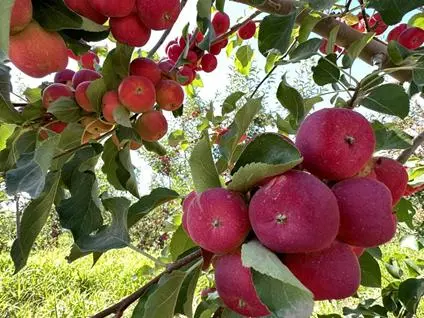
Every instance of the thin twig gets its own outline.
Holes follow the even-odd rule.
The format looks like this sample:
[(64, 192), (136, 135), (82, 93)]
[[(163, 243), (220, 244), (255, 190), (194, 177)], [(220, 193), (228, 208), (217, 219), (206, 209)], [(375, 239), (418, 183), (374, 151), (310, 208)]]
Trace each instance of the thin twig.
[[(150, 50), (147, 56), (147, 58), (151, 59), (164, 42), (171, 32), (173, 27), (175, 24), (173, 25), (163, 33), (161, 37), (154, 47)], [(182, 0), (181, 3), (181, 11), (182, 11), (188, 1), (189, 0)]]
[(240, 23), (236, 24), (230, 28), (230, 30), (225, 33), (217, 38), (211, 43), (212, 45), (217, 43), (221, 41), (226, 39), (234, 33), (236, 32), (249, 21), (252, 20), (262, 13), (262, 11), (258, 10), (257, 9), (254, 13)]
[(411, 147), (407, 149), (406, 149), (401, 153), (397, 159), (397, 161), (403, 164), (405, 164), (408, 160), (415, 152), (424, 142), (424, 132), (423, 132), (417, 136), (413, 141), (413, 143)]
[(366, 12), (365, 7), (363, 0), (359, 0), (359, 2), (361, 6), (362, 17), (363, 17), (365, 24), (367, 32), (371, 32), (371, 30), (368, 20)]
[(345, 14), (349, 12), (352, 1), (353, 0), (348, 0), (346, 3), (344, 13)]
[(201, 258), (201, 250), (199, 249), (194, 252), (183, 258), (169, 265), (167, 269), (150, 281), (135, 292), (114, 305), (92, 316), (92, 318), (103, 318), (108, 316), (115, 313), (118, 317), (132, 304), (142, 297), (148, 289), (156, 284), (160, 279), (163, 275), (170, 273), (175, 270), (179, 269), (192, 262)]

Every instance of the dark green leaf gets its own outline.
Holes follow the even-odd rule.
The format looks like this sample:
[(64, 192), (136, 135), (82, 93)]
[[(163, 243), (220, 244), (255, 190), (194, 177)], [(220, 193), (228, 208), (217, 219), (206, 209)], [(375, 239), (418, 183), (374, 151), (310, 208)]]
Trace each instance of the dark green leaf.
[(401, 21), (405, 14), (424, 5), (424, 0), (410, 0), (406, 1), (402, 0), (370, 0), (367, 7), (376, 9), (382, 16), (385, 23), (389, 25), (394, 25)]
[(81, 109), (79, 105), (75, 101), (73, 98), (65, 97), (61, 97), (51, 104), (48, 110), (48, 112), (54, 115), (58, 120), (69, 123), (70, 122), (77, 122), (81, 117)]
[(259, 50), (265, 57), (271, 52), (277, 51), (282, 54), (286, 52), (289, 47), (296, 16), (296, 12), (293, 12), (285, 16), (269, 15), (264, 18), (260, 24), (258, 42), (259, 46)]
[(367, 33), (363, 35), (362, 35), (360, 39), (355, 41), (349, 45), (348, 50), (348, 55), (353, 63), (362, 51), (368, 44), (368, 43), (372, 41), (374, 37), (374, 33)]
[(102, 159), (104, 163), (102, 170), (110, 184), (118, 190), (124, 191), (125, 189), (121, 183), (118, 177), (117, 172), (118, 168), (118, 164), (117, 157), (119, 161), (119, 150), (117, 146), (116, 146), (113, 141), (110, 137), (106, 142), (104, 146), (104, 151), (102, 155)]
[(361, 285), (367, 287), (381, 288), (381, 273), (380, 268), (378, 263), (370, 253), (366, 250), (359, 259), (360, 264), (361, 268)]
[(26, 265), (30, 251), (37, 237), (47, 220), (50, 214), (54, 199), (56, 195), (60, 179), (60, 172), (51, 172), (46, 179), (46, 184), (43, 192), (40, 197), (30, 202), (30, 203), (25, 209), (22, 215), (20, 226), (18, 232), (18, 237), (14, 242), (11, 249), (11, 256), (15, 266), (15, 274)]
[(262, 301), (276, 317), (308, 317), (312, 314), (314, 303), (312, 293), (301, 284), (297, 279), (279, 259), (276, 255), (265, 248), (257, 241), (252, 241), (242, 246), (242, 261), (244, 266), (251, 268), (254, 285), (259, 296)]
[(283, 77), (282, 81), (281, 81), (277, 90), (277, 98), (283, 107), (287, 109), (294, 119), (296, 123), (296, 126), (302, 121), (305, 115), (305, 108), (304, 101), (300, 93), (294, 88), (287, 83), (285, 77)]
[(118, 43), (116, 48), (110, 51), (105, 61), (103, 66), (102, 73), (107, 90), (117, 90), (117, 89), (121, 82), (129, 73), (129, 66), (134, 49), (135, 48), (122, 44)]
[(117, 167), (116, 174), (119, 181), (124, 187), (126, 189), (138, 199), (139, 195), (137, 181), (135, 173), (135, 168), (131, 162), (130, 147), (130, 143), (127, 143), (123, 149), (118, 152), (118, 156), (115, 158)]
[(135, 203), (130, 207), (128, 214), (128, 226), (129, 228), (139, 221), (143, 217), (156, 208), (170, 201), (180, 198), (179, 194), (172, 190), (165, 188), (158, 188), (153, 190), (150, 194), (142, 197)]
[(307, 41), (312, 31), (316, 25), (321, 19), (321, 15), (317, 12), (309, 12), (309, 13), (306, 17), (301, 20), (298, 38), (299, 43), (303, 43), (303, 42)]
[(200, 30), (204, 35), (209, 27), (209, 23), (211, 19), (211, 14), (212, 0), (198, 0), (197, 5), (197, 24)]
[(412, 144), (412, 137), (407, 134), (393, 125), (385, 125), (378, 121), (374, 121), (372, 124), (376, 138), (377, 143), (376, 144), (376, 151), (382, 150), (401, 149), (405, 149), (409, 148)]
[(91, 83), (88, 88), (86, 93), (89, 100), (95, 111), (99, 114), (101, 113), (102, 107), (102, 99), (107, 90), (105, 79), (101, 78), (91, 82)]
[(17, 124), (21, 124), (25, 121), (24, 120), (20, 114), (16, 111), (11, 104), (4, 99), (3, 95), (0, 95), (0, 122), (3, 123)]
[(103, 200), (103, 204), (106, 209), (112, 213), (112, 220), (110, 225), (103, 228), (94, 235), (91, 235), (80, 237), (76, 242), (82, 252), (105, 252), (111, 249), (125, 248), (129, 244), (130, 240), (127, 225), (127, 215), (130, 202), (127, 198), (117, 197)]
[(389, 41), (387, 50), (390, 60), (396, 65), (401, 65), (405, 60), (405, 59), (413, 53), (406, 48), (404, 46), (400, 45), (398, 41)]
[(171, 256), (174, 261), (182, 254), (187, 251), (196, 246), (196, 245), (186, 233), (181, 225), (175, 232), (172, 238), (169, 248)]
[(410, 104), (408, 95), (405, 91), (402, 86), (395, 84), (385, 84), (375, 88), (371, 90), (370, 94), (364, 98), (360, 101), (360, 105), (375, 111), (386, 114), (400, 117), (402, 119), (406, 117), (409, 113)]
[(416, 66), (413, 70), (413, 79), (414, 83), (420, 87), (423, 87), (424, 85), (424, 57), (421, 57), (418, 61)]
[(415, 314), (419, 305), (420, 301), (424, 294), (424, 279), (415, 279), (411, 278), (401, 283), (399, 287), (399, 299), (405, 307), (409, 312)]
[(317, 52), (320, 47), (322, 40), (323, 39), (313, 38), (299, 44), (291, 53), (290, 56), (290, 62), (294, 62), (292, 63), (298, 62), (302, 60), (308, 59), (313, 56), (317, 54)]
[(22, 154), (17, 162), (17, 168), (10, 170), (6, 173), (6, 183), (7, 193), (10, 195), (16, 194), (22, 192), (26, 192), (33, 198), (37, 198), (42, 192), (45, 187), (46, 176), (52, 162), (55, 150), (60, 140), (60, 134), (53, 137), (41, 143), (41, 144), (34, 152)]
[(227, 114), (233, 111), (237, 108), (237, 103), (245, 94), (245, 93), (238, 91), (237, 91), (228, 96), (224, 101), (223, 105), (222, 106), (222, 112), (223, 114)]
[(313, 77), (316, 84), (320, 86), (324, 86), (324, 85), (338, 82), (340, 78), (340, 73), (341, 75), (339, 68), (335, 65), (337, 65), (337, 54), (330, 54), (327, 56), (321, 58), (318, 62), (317, 66), (312, 68), (313, 72)]
[(143, 144), (147, 151), (153, 152), (159, 155), (159, 156), (163, 156), (167, 154), (167, 150), (158, 142), (152, 142), (144, 141), (143, 139)]
[(210, 142), (209, 137), (207, 131), (203, 133), (201, 138), (194, 147), (190, 157), (189, 162), (191, 170), (191, 174), (196, 191), (202, 192), (210, 188), (214, 188), (221, 187), (221, 182), (215, 165), (213, 159), (212, 155)]
[(193, 300), (196, 287), (201, 271), (201, 263), (197, 262), (197, 263), (190, 267), (187, 271), (186, 276), (182, 285), (180, 291), (174, 313), (176, 314), (180, 313), (188, 317), (193, 317)]
[[(2, 60), (2, 55), (1, 44), (2, 40), (0, 40), (0, 94), (3, 98), (6, 103), (10, 103), (10, 91), (12, 90), (10, 70), (11, 70), (9, 66), (5, 65)], [(3, 23), (1, 16), (0, 17), (0, 24)], [(3, 121), (2, 117), (0, 112), (0, 121)], [(0, 32), (2, 32), (7, 29), (2, 29)], [(4, 15), (3, 11), (0, 15), (3, 13)], [(2, 37), (0, 34), (0, 38)], [(8, 35), (6, 38), (8, 39)], [(3, 101), (0, 102), (3, 103)]]

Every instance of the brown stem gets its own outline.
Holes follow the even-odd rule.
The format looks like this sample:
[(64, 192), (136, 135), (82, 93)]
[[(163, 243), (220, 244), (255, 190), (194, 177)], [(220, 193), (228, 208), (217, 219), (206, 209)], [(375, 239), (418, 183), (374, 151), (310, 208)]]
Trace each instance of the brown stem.
[(406, 149), (401, 153), (397, 159), (397, 161), (403, 164), (405, 164), (408, 160), (415, 152), (424, 142), (424, 132), (423, 132), (417, 136), (413, 141), (413, 143), (411, 147), (407, 149)]
[[(334, 18), (323, 15), (322, 20), (314, 27), (313, 31), (317, 34), (325, 38), (328, 38), (331, 31), (334, 27), (339, 26), (339, 30), (335, 44), (346, 49), (354, 42), (361, 39), (364, 35), (341, 21), (339, 21)], [(252, 0), (234, 0), (234, 1), (252, 6), (264, 12), (275, 14), (286, 15), (291, 12), (295, 8), (294, 4), (295, 0), (271, 0), (265, 1), (261, 4), (257, 4)], [(360, 58), (370, 65), (373, 65), (376, 56), (380, 54), (383, 58), (383, 69), (386, 68), (397, 67), (391, 63), (387, 51), (387, 44), (377, 40), (371, 40), (368, 44), (360, 53)], [(389, 74), (400, 82), (411, 81), (411, 71), (400, 71)], [(305, 10), (296, 18), (296, 23), (300, 24), (309, 16), (310, 10)]]
[(116, 314), (117, 317), (121, 317), (124, 311), (132, 304), (142, 297), (149, 288), (158, 282), (159, 282), (160, 278), (166, 274), (170, 273), (175, 270), (179, 269), (192, 262), (201, 258), (201, 250), (199, 249), (194, 252), (183, 258), (169, 265), (167, 269), (150, 281), (135, 292), (114, 305), (92, 316), (91, 318), (101, 318), (106, 317), (112, 314)]
[(353, 0), (348, 0), (346, 3), (344, 12), (345, 14), (349, 12), (352, 1)]
[(359, 3), (361, 7), (361, 10), (362, 16), (364, 20), (367, 32), (371, 32), (371, 30), (368, 19), (365, 9), (365, 6), (363, 0), (359, 0)]
[(243, 26), (248, 22), (252, 20), (262, 13), (260, 10), (257, 10), (247, 18), (241, 22), (231, 27), (230, 30), (225, 33), (214, 40), (211, 44), (215, 44), (221, 41), (226, 39), (230, 36), (236, 32)]
[[(159, 40), (156, 44), (149, 52), (147, 56), (147, 58), (151, 59), (153, 56), (164, 42), (171, 32), (174, 25), (171, 26), (171, 27), (164, 32)], [(182, 0), (181, 3), (181, 11), (182, 11), (188, 1), (189, 0)]]

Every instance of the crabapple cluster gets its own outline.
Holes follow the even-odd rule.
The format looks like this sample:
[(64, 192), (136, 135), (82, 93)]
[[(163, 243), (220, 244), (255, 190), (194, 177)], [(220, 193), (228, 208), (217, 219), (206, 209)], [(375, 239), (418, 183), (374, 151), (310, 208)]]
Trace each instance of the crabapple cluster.
[(365, 249), (378, 246), (391, 240), (395, 234), (397, 221), (393, 208), (405, 192), (408, 180), (406, 169), (396, 161), (389, 158), (373, 157), (376, 141), (372, 127), (365, 117), (350, 109), (328, 108), (316, 112), (306, 118), (301, 125), (294, 144), (303, 156), (303, 164), (283, 174), (263, 180), (247, 193), (238, 193), (222, 188), (212, 188), (200, 193), (191, 192), (183, 202), (183, 227), (192, 240), (203, 249), (214, 254), (215, 280), (217, 292), (227, 307), (244, 316), (259, 317), (270, 314), (269, 309), (262, 303), (255, 290), (250, 270), (242, 265), (240, 247), (247, 240), (256, 239), (263, 245), (278, 255), (283, 264), (313, 293), (315, 300), (343, 299), (355, 295), (361, 280), (358, 259)]

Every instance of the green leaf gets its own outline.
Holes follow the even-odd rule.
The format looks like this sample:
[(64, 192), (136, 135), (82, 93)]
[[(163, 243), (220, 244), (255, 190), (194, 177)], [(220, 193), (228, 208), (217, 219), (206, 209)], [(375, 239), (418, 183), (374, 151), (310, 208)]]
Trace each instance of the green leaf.
[(244, 45), (240, 47), (239, 47), (237, 51), (235, 56), (236, 56), (235, 62), (236, 70), (243, 75), (248, 76), (251, 68), (252, 60), (254, 56), (254, 52), (250, 45)]
[(118, 43), (115, 49), (109, 52), (103, 65), (102, 72), (103, 78), (107, 88), (107, 90), (117, 90), (119, 86), (123, 79), (129, 75), (129, 66), (134, 49), (135, 48), (122, 44)]
[(290, 62), (294, 63), (298, 62), (302, 60), (308, 59), (313, 56), (316, 55), (321, 45), (322, 39), (314, 38), (313, 38), (299, 44), (291, 53), (290, 56)]
[(193, 301), (194, 295), (199, 277), (201, 273), (201, 269), (202, 263), (198, 262), (191, 267), (186, 271), (186, 276), (181, 287), (177, 302), (174, 313), (177, 314), (179, 313), (184, 315), (187, 317), (193, 317)]
[(156, 188), (148, 195), (142, 197), (135, 203), (129, 208), (128, 215), (128, 226), (129, 228), (138, 222), (138, 221), (156, 208), (166, 203), (174, 200), (180, 198), (180, 195), (176, 192), (172, 190), (165, 188)]
[(412, 137), (407, 134), (398, 128), (394, 125), (387, 124), (385, 125), (378, 121), (373, 121), (372, 125), (376, 138), (376, 151), (382, 150), (401, 149), (406, 149), (412, 146)]
[(365, 47), (372, 41), (374, 37), (374, 33), (368, 33), (363, 35), (362, 35), (360, 39), (353, 42), (353, 43), (349, 45), (348, 50), (348, 56), (351, 58), (352, 62), (357, 58)]
[(424, 13), (418, 13), (414, 15), (409, 19), (408, 24), (411, 27), (417, 27), (423, 29), (424, 29)]
[(47, 177), (45, 187), (42, 194), (36, 199), (30, 202), (23, 212), (17, 238), (13, 243), (10, 253), (15, 266), (15, 273), (19, 272), (26, 264), (29, 256), (30, 251), (39, 233), (40, 233), (50, 214), (51, 210), (57, 191), (60, 179), (60, 172), (51, 172)]
[(99, 114), (102, 112), (102, 100), (107, 90), (105, 79), (101, 78), (96, 80), (92, 81), (87, 90), (87, 96), (90, 101), (91, 105), (93, 105), (95, 111)]
[(252, 241), (242, 246), (242, 265), (251, 268), (254, 284), (257, 292), (261, 300), (276, 317), (308, 317), (312, 314), (314, 303), (312, 293), (304, 286), (300, 282), (278, 258), (276, 255), (264, 247), (257, 241)]
[(6, 148), (0, 152), (0, 171), (5, 172), (13, 168), (23, 153), (32, 153), (35, 149), (36, 141), (38, 136), (36, 132), (32, 130), (28, 131), (24, 131), (21, 127), (18, 126), (7, 140), (6, 144)]
[(210, 25), (211, 15), (212, 0), (198, 0), (197, 3), (197, 25), (200, 31), (204, 34), (205, 34), (208, 29)]
[(184, 131), (179, 129), (180, 130), (176, 130), (171, 133), (168, 138), (168, 144), (172, 147), (177, 147), (178, 145), (186, 140), (185, 132)]
[(214, 302), (210, 302), (202, 301), (197, 307), (194, 316), (194, 318), (211, 318), (217, 309), (220, 307), (219, 304), (218, 304)]
[(221, 187), (221, 184), (217, 170), (213, 160), (210, 142), (209, 137), (207, 131), (205, 131), (200, 139), (194, 147), (189, 160), (193, 182), (197, 192), (202, 192), (210, 188), (214, 188)]
[(137, 181), (135, 173), (135, 168), (131, 161), (131, 157), (130, 153), (131, 151), (130, 147), (130, 143), (127, 143), (123, 149), (119, 151), (117, 157), (115, 158), (117, 167), (116, 174), (119, 181), (123, 187), (136, 197), (139, 198), (139, 195)]
[(10, 170), (6, 173), (6, 183), (7, 193), (10, 195), (16, 194), (22, 192), (26, 192), (33, 198), (39, 197), (45, 186), (46, 176), (52, 162), (55, 150), (60, 140), (60, 134), (52, 137), (41, 143), (34, 152), (22, 154), (17, 162), (17, 168)]
[(402, 86), (395, 84), (385, 84), (375, 88), (371, 90), (370, 94), (368, 95), (360, 101), (360, 105), (372, 110), (382, 113), (399, 117), (403, 119), (409, 114), (410, 104), (408, 95), (405, 91)]
[(405, 307), (409, 312), (415, 314), (421, 299), (424, 295), (424, 279), (418, 279), (410, 278), (400, 284), (399, 289), (399, 299)]
[(69, 123), (70, 122), (77, 122), (81, 117), (81, 109), (78, 105), (73, 98), (65, 97), (61, 97), (51, 104), (48, 110), (48, 112), (54, 115), (58, 120)]
[(293, 168), (303, 161), (298, 150), (291, 144), (277, 134), (267, 133), (259, 136), (249, 143), (237, 162), (232, 172), (232, 180), (228, 185), (228, 189), (242, 192), (246, 191), (264, 179), (282, 174), (287, 171)]
[(337, 54), (330, 54), (327, 56), (321, 58), (318, 62), (317, 66), (312, 67), (313, 73), (313, 78), (316, 84), (320, 86), (324, 86), (324, 85), (338, 82), (340, 78), (340, 73), (341, 75), (339, 68), (335, 65), (337, 65)]
[(320, 13), (316, 12), (311, 12), (303, 19), (302, 20), (300, 26), (298, 38), (297, 38), (300, 44), (308, 40), (309, 37), (314, 28), (321, 19), (321, 17)]
[(377, 10), (381, 14), (383, 19), (386, 24), (390, 25), (394, 25), (401, 21), (405, 14), (424, 5), (424, 0), (410, 0), (406, 1), (402, 0), (370, 0), (367, 5), (369, 8), (373, 8)]
[(403, 197), (395, 207), (396, 214), (398, 221), (398, 222), (402, 222), (407, 224), (409, 228), (414, 229), (414, 217), (417, 212), (412, 202), (411, 201), (404, 198)]
[(361, 285), (367, 287), (377, 288), (381, 288), (381, 273), (380, 268), (378, 263), (372, 255), (366, 250), (359, 259), (361, 270)]
[(336, 45), (337, 37), (340, 27), (340, 25), (336, 24), (331, 30), (328, 37), (327, 41), (326, 52), (328, 55), (333, 53), (334, 46)]
[(159, 281), (157, 289), (149, 296), (145, 304), (144, 308), (144, 315), (141, 317), (148, 318), (156, 317), (167, 318), (173, 318), (179, 293), (183, 282), (187, 274), (178, 270), (176, 270), (171, 273), (164, 275)]
[(277, 119), (276, 124), (279, 131), (280, 132), (287, 134), (295, 134), (296, 132), (296, 131), (295, 127), (292, 127), (292, 125), (288, 119), (283, 119), (278, 113), (277, 115)]
[(292, 30), (294, 26), (296, 16), (296, 12), (293, 12), (285, 16), (269, 15), (264, 18), (260, 24), (258, 41), (259, 47), (259, 52), (266, 57), (269, 53), (277, 51), (282, 54), (286, 52), (289, 47), (292, 33)]
[(278, 87), (277, 92), (277, 98), (283, 107), (287, 109), (294, 119), (297, 125), (302, 121), (305, 115), (305, 107), (303, 98), (299, 92), (294, 88), (287, 83), (285, 76), (284, 76)]
[(392, 277), (396, 279), (401, 279), (403, 275), (403, 271), (402, 270), (399, 266), (397, 261), (392, 258), (391, 258), (389, 262), (384, 264), (387, 270)]
[(76, 242), (82, 252), (105, 252), (111, 249), (117, 249), (126, 247), (130, 241), (127, 224), (127, 215), (130, 202), (128, 199), (120, 197), (113, 198), (110, 198), (103, 200), (103, 204), (106, 209), (112, 213), (112, 220), (110, 225), (103, 228), (94, 235), (88, 235), (79, 238)]
[(145, 306), (148, 299), (151, 295), (151, 294), (157, 290), (158, 286), (157, 284), (153, 284), (152, 286), (148, 287), (143, 295), (135, 307), (131, 317), (134, 318), (141, 318), (145, 317), (144, 312), (145, 314)]
[(163, 156), (167, 154), (167, 150), (158, 142), (152, 142), (144, 141), (143, 139), (143, 144), (147, 151), (153, 152), (159, 155), (159, 156)]
[(130, 113), (124, 106), (120, 105), (118, 107), (114, 109), (113, 113), (113, 117), (117, 124), (118, 124), (125, 127), (132, 128), (132, 125), (130, 119)]
[(4, 125), (0, 125), (0, 150), (2, 150), (6, 148), (6, 144), (9, 137), (13, 134), (15, 126), (10, 124), (2, 124)]
[(10, 20), (12, 9), (14, 2), (14, 0), (3, 0), (2, 3), (2, 9), (0, 12), (0, 52), (1, 50), (8, 54), (9, 46), (9, 42), (10, 24)]
[(219, 147), (220, 152), (227, 161), (231, 163), (234, 158), (235, 152), (240, 139), (247, 130), (256, 115), (259, 111), (262, 105), (262, 98), (258, 99), (248, 99), (244, 106), (238, 111), (232, 124), (228, 127), (229, 129), (227, 133), (222, 136), (220, 140)]
[[(11, 76), (10, 74), (11, 68), (3, 63), (2, 59), (4, 58), (2, 56), (4, 53), (0, 47), (0, 94), (7, 103), (10, 103), (10, 92), (12, 89), (11, 80)], [(0, 15), (0, 23), (3, 22)], [(0, 113), (0, 121), (2, 121), (1, 118), (1, 110)], [(1, 44), (2, 40), (0, 40), (0, 46)], [(4, 30), (3, 28), (0, 32)]]
[(223, 104), (222, 107), (222, 113), (225, 114), (231, 113), (233, 111), (237, 108), (237, 102), (246, 94), (240, 91), (236, 91), (230, 95), (225, 99)]
[(265, 69), (265, 73), (268, 74), (275, 66), (281, 56), (281, 55), (275, 52), (272, 52), (267, 55), (266, 60)]
[(15, 110), (11, 104), (6, 101), (2, 95), (0, 95), (0, 123), (21, 124), (25, 121), (24, 120), (20, 114)]
[(218, 11), (224, 12), (225, 2), (225, 0), (216, 0), (216, 1), (215, 5)]
[(102, 172), (106, 175), (107, 179), (111, 185), (115, 187), (115, 189), (123, 191), (125, 190), (124, 186), (121, 183), (118, 177), (117, 170), (118, 172), (119, 151), (118, 147), (113, 142), (112, 138), (109, 138), (106, 142), (104, 146), (104, 151), (102, 155), (102, 159), (104, 164), (102, 167)]
[(420, 87), (423, 87), (424, 85), (424, 57), (422, 56), (417, 62), (416, 66), (413, 70), (413, 82)]
[(396, 65), (402, 65), (405, 60), (414, 52), (410, 51), (402, 45), (400, 45), (398, 41), (391, 41), (388, 43), (387, 50), (388, 54), (391, 61)]
[(181, 225), (175, 232), (172, 238), (169, 248), (172, 259), (174, 261), (182, 254), (187, 251), (196, 246), (196, 245), (186, 233)]

